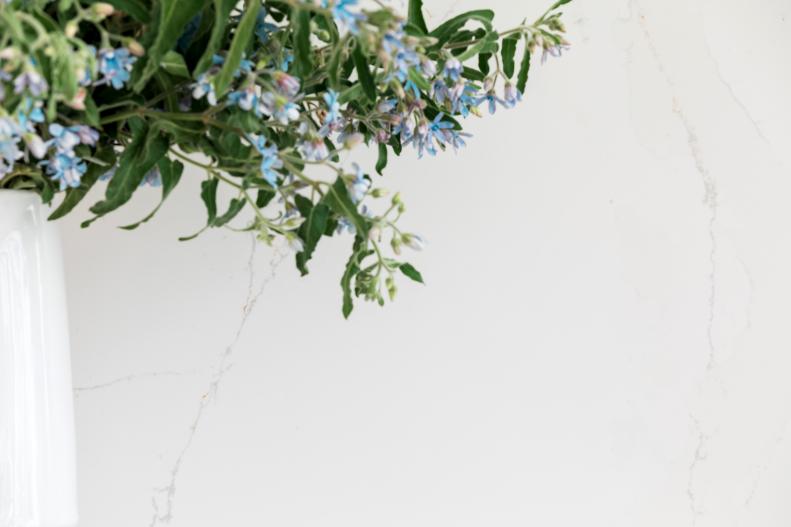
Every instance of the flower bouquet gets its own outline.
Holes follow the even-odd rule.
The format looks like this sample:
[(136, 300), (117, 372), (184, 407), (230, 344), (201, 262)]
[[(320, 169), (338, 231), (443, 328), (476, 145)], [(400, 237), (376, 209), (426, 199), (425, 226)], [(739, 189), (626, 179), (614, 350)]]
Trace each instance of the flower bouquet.
[[(296, 253), (296, 265), (303, 275), (321, 238), (347, 232), (354, 236), (352, 251), (341, 280), (344, 317), (352, 311), (354, 296), (382, 303), (395, 296), (397, 273), (422, 283), (418, 269), (401, 259), (402, 248), (422, 249), (422, 238), (397, 226), (405, 207), (399, 194), (389, 195), (365, 167), (342, 162), (341, 154), (362, 144), (378, 150), (375, 172), (381, 175), (391, 156), (413, 147), (419, 156), (462, 147), (468, 136), (461, 127), (466, 117), (515, 106), (522, 97), (535, 53), (558, 55), (567, 45), (558, 9), (570, 0), (558, 0), (538, 19), (501, 32), (493, 27), (494, 12), (484, 9), (465, 12), (429, 29), (424, 18), (421, 0), (410, 0), (406, 17), (378, 0), (365, 7), (352, 0), (113, 0), (105, 3), (79, 0), (0, 0), (0, 188), (35, 190), (46, 203), (56, 201), (50, 220), (70, 213), (97, 183), (104, 185), (103, 197), (91, 206), (86, 226), (128, 203), (141, 185), (160, 186), (162, 203), (180, 181), (185, 164), (195, 165), (205, 174), (200, 193), (208, 217), (198, 233), (227, 225), (246, 209), (251, 220), (242, 227), (267, 244), (282, 236)], [(231, 187), (234, 198), (218, 204), (218, 187)], [(153, 218), (158, 208), (126, 229), (134, 229)]]

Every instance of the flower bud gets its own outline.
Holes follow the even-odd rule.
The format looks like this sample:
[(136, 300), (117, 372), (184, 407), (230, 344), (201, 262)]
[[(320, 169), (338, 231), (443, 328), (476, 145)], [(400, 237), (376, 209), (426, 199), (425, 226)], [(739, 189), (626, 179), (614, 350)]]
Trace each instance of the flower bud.
[(394, 280), (392, 276), (388, 276), (385, 282), (388, 291), (388, 295), (391, 301), (395, 299), (397, 292), (397, 288)]
[(76, 110), (85, 110), (85, 100), (87, 93), (85, 87), (80, 87), (77, 91), (73, 99), (65, 103), (68, 105), (68, 106)]
[(379, 241), (381, 238), (381, 229), (379, 225), (373, 225), (370, 229), (368, 233), (368, 238), (373, 241)]
[(36, 134), (32, 133), (28, 133), (23, 136), (26, 144), (31, 153), (37, 158), (40, 159), (46, 155), (47, 147), (46, 143), (42, 139), (41, 137)]
[(495, 78), (493, 77), (488, 77), (484, 79), (483, 87), (484, 91), (491, 91), (494, 87), (495, 82)]
[(364, 140), (363, 134), (359, 133), (353, 133), (346, 136), (344, 140), (344, 147), (350, 150), (362, 143)]
[(141, 44), (135, 40), (131, 40), (127, 43), (127, 47), (132, 55), (140, 57), (145, 54), (145, 50)]
[(406, 245), (412, 249), (416, 251), (420, 251), (424, 248), (425, 242), (419, 235), (413, 234), (408, 233), (403, 235), (402, 236), (402, 242)]
[(285, 236), (288, 246), (292, 251), (297, 252), (302, 252), (304, 249), (304, 245), (301, 239), (292, 232), (287, 232)]
[(397, 192), (393, 197), (391, 201), (393, 205), (398, 205), (402, 203), (400, 193)]
[(388, 193), (387, 189), (377, 188), (371, 192), (371, 195), (375, 198), (380, 198), (386, 196)]
[(18, 49), (14, 47), (6, 47), (0, 51), (0, 59), (7, 60), (14, 60), (19, 57), (20, 53)]
[(77, 33), (79, 28), (77, 23), (76, 22), (72, 20), (67, 23), (64, 31), (65, 35), (69, 38), (73, 38)]
[(112, 15), (114, 12), (114, 8), (111, 4), (103, 2), (98, 2), (90, 6), (94, 14), (103, 18)]
[(391, 241), (391, 246), (393, 250), (396, 255), (400, 255), (401, 253), (401, 248), (402, 242), (400, 237), (396, 236), (394, 236)]

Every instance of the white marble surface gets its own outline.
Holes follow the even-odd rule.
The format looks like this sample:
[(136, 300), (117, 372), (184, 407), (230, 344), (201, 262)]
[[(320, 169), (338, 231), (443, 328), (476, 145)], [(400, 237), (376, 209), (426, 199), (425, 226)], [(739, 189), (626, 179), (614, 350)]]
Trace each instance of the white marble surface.
[[(77, 216), (64, 223), (79, 449), (80, 501), (83, 527), (270, 525), (281, 527), (593, 526), (786, 526), (791, 524), (791, 367), (789, 321), (791, 290), (791, 74), (788, 0), (650, 0), (578, 2), (566, 9), (573, 49), (562, 59), (533, 70), (527, 101), (517, 110), (471, 124), (476, 137), (464, 153), (418, 162), (410, 155), (391, 165), (388, 180), (402, 190), (410, 209), (406, 221), (432, 242), (414, 261), (427, 277), (427, 287), (402, 286), (400, 301), (384, 310), (366, 305), (345, 323), (339, 315), (339, 277), (350, 239), (320, 246), (309, 278), (300, 279), (289, 260), (241, 234), (219, 231), (182, 245), (174, 239), (200, 226), (199, 174), (191, 173), (156, 221), (131, 234), (113, 228), (142, 214), (157, 198), (151, 191), (137, 207), (81, 232)], [(546, 2), (489, 1), (502, 23), (537, 14)], [(473, 1), (427, 1), (434, 19), (481, 4)]]

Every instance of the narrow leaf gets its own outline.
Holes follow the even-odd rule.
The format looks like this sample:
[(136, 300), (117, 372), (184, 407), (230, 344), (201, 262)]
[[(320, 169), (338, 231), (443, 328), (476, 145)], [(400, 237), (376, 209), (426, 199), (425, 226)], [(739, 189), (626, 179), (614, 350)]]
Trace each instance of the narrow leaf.
[(99, 217), (106, 214), (127, 203), (139, 186), (146, 174), (166, 154), (169, 144), (167, 140), (155, 127), (150, 129), (144, 124), (134, 133), (132, 141), (125, 149), (120, 159), (118, 168), (107, 187), (105, 199), (92, 206), (90, 210)]
[(241, 199), (233, 198), (230, 203), (227, 211), (223, 214), (217, 217), (212, 224), (213, 227), (221, 227), (225, 225), (238, 215), (238, 214), (244, 207), (247, 202), (245, 199)]
[(351, 221), (355, 227), (358, 234), (365, 236), (368, 234), (368, 222), (359, 212), (350, 197), (345, 183), (341, 177), (338, 177), (333, 185), (329, 188), (324, 200), (329, 207), (337, 214), (345, 217)]
[(121, 227), (126, 230), (134, 230), (142, 224), (148, 222), (160, 209), (162, 205), (180, 180), (184, 167), (182, 163), (178, 161), (172, 161), (166, 158), (162, 158), (157, 164), (160, 174), (162, 182), (162, 196), (160, 201), (154, 210), (139, 222)]
[(223, 39), (226, 35), (226, 28), (229, 21), (230, 14), (238, 0), (213, 0), (215, 17), (210, 37), (205, 49), (195, 68), (194, 73), (196, 76), (208, 69), (211, 65), (213, 55), (220, 49)]
[(503, 39), (501, 52), (503, 63), (503, 71), (509, 79), (513, 77), (515, 69), (515, 62), (514, 58), (519, 37), (518, 35), (513, 35)]
[(293, 28), (293, 43), (295, 54), (295, 64), (298, 75), (304, 78), (308, 77), (312, 72), (313, 68), (312, 59), (313, 54), (310, 42), (310, 37), (311, 33), (310, 26), (310, 22), (311, 16), (309, 11), (305, 10), (296, 9), (292, 11), (291, 21)]
[(519, 92), (524, 93), (526, 85), (528, 79), (528, 75), (530, 67), (531, 55), (529, 48), (526, 44), (517, 79), (517, 88)]
[(368, 63), (362, 49), (362, 44), (358, 41), (353, 52), (353, 57), (359, 80), (365, 94), (371, 102), (376, 102), (376, 87), (372, 76), (368, 67)]
[(184, 78), (191, 78), (183, 57), (178, 52), (171, 50), (164, 55), (160, 63), (161, 66), (164, 70), (173, 75)]
[(133, 87), (136, 92), (140, 92), (146, 85), (153, 74), (159, 69), (160, 63), (164, 55), (173, 48), (188, 22), (203, 8), (203, 0), (160, 0), (160, 9), (156, 37), (146, 51), (145, 55), (139, 59), (135, 67), (135, 81)]
[(88, 166), (86, 173), (82, 176), (79, 187), (68, 189), (62, 202), (48, 218), (50, 220), (56, 220), (66, 215), (70, 212), (79, 204), (99, 178), (111, 168), (115, 162), (115, 154), (112, 148), (106, 148), (95, 153), (94, 157), (106, 164), (91, 163)]
[(379, 175), (382, 175), (383, 171), (386, 167), (388, 162), (388, 153), (387, 149), (386, 144), (382, 143), (378, 143), (378, 158), (375, 167), (376, 170)]
[(249, 43), (252, 35), (255, 28), (257, 17), (261, 7), (261, 0), (248, 0), (246, 8), (241, 20), (238, 25), (229, 51), (226, 57), (221, 70), (218, 74), (214, 81), (214, 85), (218, 98), (224, 94), (232, 79), (234, 74), (238, 69), (240, 65), (244, 51)]
[(296, 255), (296, 263), (298, 268), (303, 276), (308, 274), (307, 263), (311, 258), (314, 251), (322, 235), (325, 233), (330, 214), (330, 209), (325, 203), (319, 203), (314, 206), (310, 200), (302, 196), (298, 195), (298, 200), (297, 205), (305, 220), (301, 226), (298, 233), (303, 242), (303, 251)]
[(423, 32), (424, 34), (429, 32), (422, 12), (423, 4), (422, 0), (409, 0), (408, 11), (408, 15), (407, 19), (409, 23), (413, 24)]
[(487, 31), (491, 31), (492, 27), (491, 23), (494, 17), (494, 12), (490, 10), (474, 10), (459, 15), (445, 22), (431, 32), (430, 36), (436, 38), (437, 42), (433, 47), (438, 48), (443, 46), (447, 41), (451, 39), (456, 32), (463, 28), (466, 23), (470, 21), (476, 21), (480, 23), (485, 27)]
[(351, 285), (355, 276), (360, 270), (360, 257), (364, 252), (366, 243), (365, 242), (366, 238), (360, 235), (358, 230), (353, 247), (353, 252), (346, 265), (344, 273), (341, 280), (341, 285), (343, 293), (343, 298), (342, 311), (344, 318), (348, 318), (353, 309), (353, 299)]
[(413, 280), (422, 284), (424, 281), (421, 274), (415, 267), (408, 263), (402, 263), (399, 267), (400, 271), (406, 276)]

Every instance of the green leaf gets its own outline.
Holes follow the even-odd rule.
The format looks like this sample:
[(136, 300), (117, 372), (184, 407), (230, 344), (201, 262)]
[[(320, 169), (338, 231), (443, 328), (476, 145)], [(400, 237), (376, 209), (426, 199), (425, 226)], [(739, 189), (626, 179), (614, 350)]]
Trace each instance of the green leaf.
[(141, 92), (153, 75), (159, 68), (160, 63), (165, 54), (173, 48), (188, 22), (203, 8), (204, 0), (159, 0), (160, 7), (158, 25), (153, 43), (149, 46), (144, 56), (139, 59), (135, 67), (135, 80), (133, 86), (134, 91)]
[(142, 224), (148, 222), (160, 209), (162, 205), (169, 195), (179, 182), (184, 168), (183, 164), (178, 161), (172, 161), (167, 158), (162, 158), (157, 164), (160, 174), (162, 182), (162, 196), (160, 202), (153, 211), (141, 220), (135, 223), (120, 228), (127, 230), (134, 230)]
[(458, 61), (463, 62), (481, 53), (494, 53), (499, 49), (496, 41), (499, 35), (496, 31), (490, 31), (485, 37), (475, 44), (466, 49), (465, 51), (457, 56)]
[(572, 0), (558, 0), (557, 2), (550, 7), (548, 11), (551, 11), (557, 8), (566, 4), (570, 3)]
[(232, 198), (227, 211), (222, 215), (217, 217), (212, 224), (212, 227), (221, 227), (225, 225), (238, 215), (238, 214), (244, 207), (247, 202), (245, 199), (237, 198)]
[(408, 263), (402, 263), (399, 267), (400, 271), (406, 276), (413, 280), (422, 284), (424, 283), (424, 281), (421, 274), (415, 267)]
[(378, 143), (378, 158), (375, 167), (376, 170), (379, 175), (382, 175), (383, 171), (386, 167), (388, 162), (388, 153), (387, 149), (386, 144), (382, 143)]
[(145, 123), (141, 126), (137, 126), (131, 142), (125, 149), (119, 160), (118, 168), (106, 189), (105, 199), (92, 206), (90, 210), (99, 217), (116, 209), (128, 201), (137, 189), (149, 170), (165, 156), (170, 143), (159, 131), (156, 127), (149, 128)]
[(338, 99), (339, 103), (343, 104), (359, 98), (363, 93), (363, 89), (360, 83), (356, 83), (341, 92)]
[(514, 58), (519, 37), (518, 35), (513, 35), (503, 39), (501, 52), (503, 63), (503, 71), (509, 79), (513, 77), (515, 69), (515, 62)]
[(99, 178), (111, 168), (115, 162), (115, 153), (111, 147), (107, 147), (95, 153), (93, 157), (103, 162), (105, 164), (89, 163), (87, 170), (81, 179), (79, 187), (68, 189), (63, 200), (56, 210), (49, 216), (48, 220), (56, 220), (66, 215), (70, 212), (79, 204)]
[(149, 2), (142, 0), (105, 0), (117, 9), (130, 15), (139, 21), (139, 22), (146, 23), (150, 22), (151, 18), (149, 13), (151, 12), (151, 6)]
[(214, 85), (218, 98), (224, 94), (232, 79), (234, 74), (238, 69), (240, 65), (244, 51), (248, 45), (255, 28), (257, 16), (261, 6), (260, 0), (248, 0), (246, 8), (241, 20), (238, 25), (228, 53), (223, 64), (222, 68), (214, 80)]
[(526, 40), (526, 44), (517, 79), (517, 89), (523, 94), (525, 90), (528, 78), (528, 74), (530, 68), (531, 54)]
[(93, 99), (90, 95), (86, 95), (85, 101), (85, 111), (84, 109), (87, 124), (95, 128), (101, 128), (100, 121), (100, 115), (96, 104)]
[(264, 208), (274, 198), (276, 194), (273, 190), (264, 189), (260, 189), (257, 194), (256, 201), (256, 206), (260, 209)]
[(219, 180), (215, 177), (211, 177), (201, 183), (201, 198), (205, 205), (207, 212), (207, 225), (212, 225), (217, 217), (217, 192)]
[(431, 90), (431, 85), (425, 77), (414, 68), (410, 68), (408, 74), (409, 79), (413, 81), (417, 85), (420, 90), (427, 92)]
[(179, 241), (188, 241), (197, 237), (209, 227), (214, 224), (217, 217), (217, 192), (219, 180), (214, 177), (210, 177), (202, 182), (201, 183), (201, 198), (204, 203), (207, 213), (207, 219), (206, 226), (193, 235), (181, 237), (180, 236)]
[(447, 21), (436, 28), (429, 35), (437, 39), (437, 43), (432, 47), (437, 48), (442, 47), (459, 30), (469, 21), (475, 21), (479, 22), (485, 27), (487, 31), (491, 31), (492, 27), (491, 23), (494, 17), (494, 12), (491, 10), (474, 10), (459, 15)]
[(229, 21), (230, 14), (238, 0), (213, 0), (215, 17), (210, 37), (207, 43), (204, 51), (195, 68), (194, 73), (196, 76), (208, 69), (212, 63), (212, 57), (220, 49), (223, 39), (226, 35), (226, 28)]
[(299, 77), (308, 78), (313, 71), (312, 59), (313, 55), (310, 40), (311, 31), (310, 26), (311, 13), (308, 10), (294, 9), (291, 16), (291, 22), (293, 29), (293, 44), (295, 55), (295, 66)]
[(337, 90), (341, 88), (340, 78), (341, 76), (341, 66), (346, 56), (348, 40), (348, 35), (335, 47), (328, 63), (327, 70), (330, 87)]
[(376, 87), (372, 76), (368, 67), (368, 63), (364, 54), (363, 54), (361, 42), (358, 40), (352, 54), (360, 83), (362, 85), (363, 91), (370, 101), (376, 102)]
[(299, 236), (303, 241), (303, 251), (296, 255), (296, 264), (302, 275), (308, 274), (307, 263), (311, 258), (314, 251), (321, 237), (325, 233), (330, 214), (330, 208), (325, 204), (320, 202), (314, 206), (310, 200), (298, 194), (295, 199), (297, 206), (305, 220), (300, 227), (298, 232)]
[(323, 200), (336, 214), (343, 216), (350, 220), (355, 227), (358, 234), (367, 236), (369, 230), (367, 221), (359, 212), (349, 196), (347, 188), (343, 178), (338, 177), (333, 185), (329, 189)]
[(360, 235), (358, 230), (353, 247), (353, 252), (346, 265), (344, 273), (341, 280), (341, 285), (343, 293), (343, 298), (342, 311), (344, 318), (348, 318), (353, 309), (353, 301), (351, 285), (354, 278), (360, 271), (360, 260), (366, 249), (366, 238)]
[(409, 0), (407, 21), (412, 24), (413, 24), (424, 33), (428, 33), (428, 31), (422, 10), (422, 0)]
[(474, 81), (482, 81), (485, 79), (485, 75), (479, 71), (465, 66), (463, 69), (462, 74), (463, 77)]
[(489, 62), (492, 56), (490, 53), (481, 53), (478, 57), (479, 70), (485, 75), (488, 75), (489, 71), (490, 71)]
[(183, 57), (178, 52), (171, 50), (166, 53), (162, 58), (160, 64), (163, 69), (174, 76), (185, 78), (190, 78), (190, 75)]

